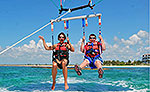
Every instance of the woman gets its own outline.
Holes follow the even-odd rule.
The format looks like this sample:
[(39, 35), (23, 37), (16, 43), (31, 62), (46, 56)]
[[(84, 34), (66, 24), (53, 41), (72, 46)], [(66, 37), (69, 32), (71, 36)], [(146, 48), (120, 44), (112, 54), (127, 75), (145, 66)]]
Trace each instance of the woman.
[(56, 79), (57, 72), (57, 68), (63, 69), (64, 82), (65, 86), (65, 90), (67, 90), (69, 87), (67, 83), (67, 66), (69, 63), (69, 50), (73, 52), (74, 52), (74, 48), (70, 42), (68, 36), (67, 38), (67, 42), (64, 42), (66, 38), (65, 34), (62, 32), (58, 35), (58, 37), (59, 43), (56, 44), (48, 47), (43, 37), (41, 36), (38, 37), (43, 41), (43, 44), (46, 50), (55, 50), (55, 52), (53, 52), (53, 60), (52, 73), (53, 83), (51, 89), (53, 90), (55, 89)]

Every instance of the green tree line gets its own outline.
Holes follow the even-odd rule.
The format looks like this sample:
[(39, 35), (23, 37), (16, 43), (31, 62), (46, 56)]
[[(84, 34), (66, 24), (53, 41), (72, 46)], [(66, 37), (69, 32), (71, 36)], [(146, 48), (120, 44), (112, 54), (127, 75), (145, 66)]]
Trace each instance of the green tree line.
[(103, 65), (149, 65), (147, 64), (146, 64), (139, 60), (135, 61), (128, 60), (127, 62), (116, 60), (107, 60), (109, 61), (105, 61), (104, 60)]

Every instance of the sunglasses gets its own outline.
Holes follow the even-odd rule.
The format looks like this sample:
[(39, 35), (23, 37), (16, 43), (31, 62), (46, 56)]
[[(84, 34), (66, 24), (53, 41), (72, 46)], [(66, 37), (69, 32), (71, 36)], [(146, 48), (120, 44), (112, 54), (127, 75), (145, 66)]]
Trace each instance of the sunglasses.
[(96, 39), (96, 37), (89, 37), (89, 39)]
[(64, 37), (58, 37), (61, 38), (66, 38)]

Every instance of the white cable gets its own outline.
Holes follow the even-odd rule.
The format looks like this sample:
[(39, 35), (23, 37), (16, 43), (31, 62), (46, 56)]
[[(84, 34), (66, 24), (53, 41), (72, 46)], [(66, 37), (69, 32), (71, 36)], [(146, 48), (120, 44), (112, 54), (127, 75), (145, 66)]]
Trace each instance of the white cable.
[[(90, 18), (95, 17), (103, 15), (99, 13), (97, 14), (93, 14), (80, 16), (71, 17), (58, 19), (57, 21), (53, 20), (50, 21), (57, 22), (69, 20), (72, 20), (85, 18)], [(68, 10), (68, 12), (69, 12), (69, 11)]]
[(49, 25), (53, 22), (56, 21), (67, 14), (70, 13), (70, 9), (69, 11), (65, 13), (59, 17), (55, 19), (55, 20), (48, 23), (40, 28), (29, 35), (23, 38), (11, 46), (7, 48), (0, 52), (0, 55), (4, 53), (5, 52), (18, 44), (28, 38), (41, 30)]

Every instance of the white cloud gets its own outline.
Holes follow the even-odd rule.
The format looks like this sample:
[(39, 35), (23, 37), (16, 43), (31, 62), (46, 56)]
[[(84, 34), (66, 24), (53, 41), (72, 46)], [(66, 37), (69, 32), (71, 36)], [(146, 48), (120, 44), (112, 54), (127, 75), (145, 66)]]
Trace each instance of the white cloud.
[(144, 49), (148, 51), (150, 51), (150, 47), (145, 47)]
[(75, 43), (74, 45), (73, 45), (75, 49), (74, 55), (75, 54), (82, 54), (81, 50), (80, 52), (80, 47), (82, 40), (81, 38), (76, 45)]
[(135, 34), (133, 35), (130, 37), (129, 36), (129, 40), (127, 40), (121, 39), (121, 40), (124, 44), (133, 45), (138, 44), (136, 43), (141, 43), (140, 40), (141, 42), (141, 38), (139, 37)]
[[(4, 53), (6, 54), (0, 57), (7, 58), (12, 58), (10, 59), (15, 61), (13, 62), (16, 62), (15, 59), (18, 61), (20, 61), (19, 63), (23, 62), (26, 63), (52, 63), (51, 60), (52, 51), (48, 51), (44, 49), (46, 48), (44, 48), (42, 40), (39, 40), (37, 43), (33, 40), (32, 40), (28, 42), (30, 43), (29, 44), (25, 44), (22, 46), (18, 47), (14, 47), (6, 52)], [(77, 44), (73, 44), (74, 48), (75, 48), (75, 52), (70, 53), (70, 62), (73, 63), (81, 63), (78, 61), (82, 61), (83, 59), (83, 55), (80, 50), (79, 48), (82, 40), (80, 38), (80, 40)], [(49, 42), (45, 43), (49, 46), (53, 45)], [(14, 63), (12, 62), (10, 61), (10, 63)]]
[(37, 48), (42, 48), (42, 40), (39, 40), (37, 44)]
[(31, 40), (29, 46), (29, 48), (36, 48), (36, 44), (34, 40)]
[[(149, 51), (150, 51), (150, 47), (148, 45), (148, 38), (145, 37), (148, 35), (148, 32), (140, 30), (137, 34), (134, 34), (126, 40), (124, 38), (120, 38), (120, 40), (116, 35), (114, 38), (114, 43), (112, 44), (107, 43), (109, 42), (105, 42), (106, 46), (106, 49), (102, 55), (104, 60), (119, 60), (128, 61), (129, 59), (132, 60), (141, 60), (141, 56)], [(9, 62), (9, 64), (13, 60), (15, 61), (13, 62), (22, 63), (20, 62), (27, 63), (52, 63), (51, 60), (52, 51), (48, 51), (44, 49), (43, 43), (42, 40), (39, 40), (37, 43), (33, 40), (32, 40), (28, 43), (30, 44), (24, 44), (24, 45), (19, 47), (15, 47), (9, 50), (4, 54), (0, 56), (0, 61), (3, 60), (7, 60), (4, 62)], [(75, 52), (70, 53), (70, 63), (81, 63), (83, 60), (84, 53), (81, 53), (80, 48), (81, 43), (82, 39), (80, 39), (77, 44), (73, 44), (74, 48), (75, 48)], [(47, 45), (49, 46), (53, 45), (51, 43), (47, 42)], [(0, 51), (2, 49), (1, 45), (0, 47)]]
[(118, 37), (116, 35), (114, 38), (114, 41), (119, 41)]
[(140, 30), (137, 34), (134, 34), (126, 40), (123, 38), (119, 39), (116, 35), (114, 38), (115, 43), (113, 44), (106, 43), (106, 50), (103, 55), (104, 57), (104, 59), (109, 60), (113, 60), (111, 59), (115, 60), (117, 59), (120, 60), (139, 60), (137, 59), (141, 60), (141, 56), (146, 53), (148, 53), (148, 52), (150, 49), (150, 47), (148, 47), (148, 32)]
[(136, 34), (140, 37), (143, 38), (147, 38), (148, 36), (148, 32), (141, 30)]
[(140, 38), (135, 34), (133, 35), (129, 38), (135, 45), (139, 40), (140, 42), (141, 38)]
[(115, 45), (114, 43), (113, 48), (118, 48), (119, 47), (116, 43)]
[(129, 49), (130, 47), (131, 46), (127, 46), (125, 47)]
[[(51, 51), (46, 51), (43, 46), (42, 44), (43, 44), (41, 40), (40, 39), (36, 45), (36, 42), (33, 40), (32, 40), (28, 43), (30, 44), (25, 44), (22, 46), (18, 47), (14, 47), (6, 52), (0, 57), (5, 58), (6, 58), (7, 61), (7, 58), (11, 58), (12, 61), (15, 60), (13, 61), (15, 62), (19, 61), (21, 61), (17, 63), (23, 63), (21, 62), (28, 63), (49, 63), (49, 61), (51, 58)], [(13, 62), (10, 61), (8, 62), (12, 63), (13, 63)], [(52, 43), (48, 43), (48, 45), (50, 44)]]

